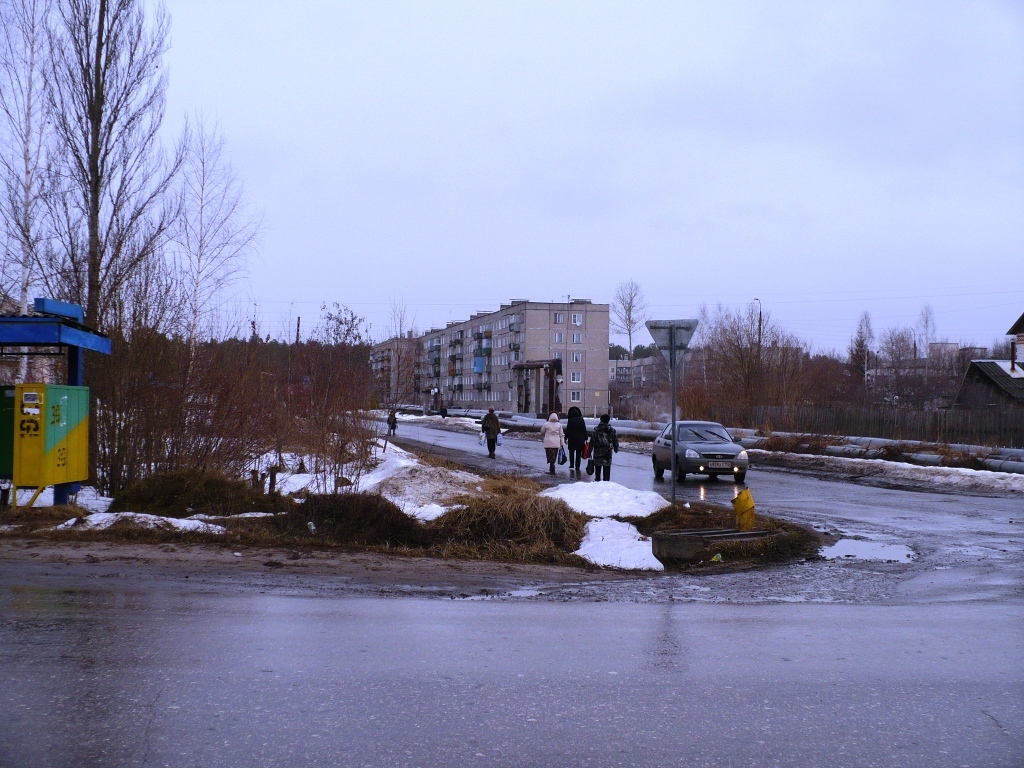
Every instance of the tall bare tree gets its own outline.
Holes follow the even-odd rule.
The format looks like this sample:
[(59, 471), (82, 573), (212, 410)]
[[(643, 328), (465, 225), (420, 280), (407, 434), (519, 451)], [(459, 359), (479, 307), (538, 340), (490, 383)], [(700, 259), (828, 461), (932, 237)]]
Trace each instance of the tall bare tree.
[[(47, 28), (51, 13), (51, 0), (0, 0), (0, 145), (0, 215), (2, 219), (4, 239), (4, 292), (17, 301), (22, 314), (27, 312), (30, 289), (38, 272), (38, 263), (45, 240), (43, 195), (44, 191), (46, 130), (45, 101), (47, 50)], [(27, 373), (28, 356), (22, 355), (17, 380), (24, 381)]]
[(646, 318), (647, 308), (641, 286), (633, 280), (619, 284), (617, 288), (611, 306), (611, 331), (624, 335), (628, 338), (629, 360), (633, 360), (633, 338), (642, 326)]
[(211, 313), (215, 311), (224, 290), (241, 274), (245, 259), (253, 247), (260, 225), (260, 220), (245, 202), (241, 185), (224, 154), (224, 142), (217, 129), (198, 118), (186, 129), (184, 162), (182, 167), (180, 209), (174, 232), (187, 310), (183, 335), (191, 346), (195, 344)]
[(147, 20), (144, 0), (60, 0), (50, 38), (49, 108), (55, 139), (57, 183), (50, 212), (61, 247), (54, 249), (48, 276), (53, 291), (84, 306), (86, 323), (102, 327), (134, 272), (157, 253), (176, 216), (176, 201), (169, 190), (182, 161), (181, 148), (168, 163), (157, 137), (164, 115), (167, 80), (161, 62), (167, 43), (169, 20), (160, 4)]

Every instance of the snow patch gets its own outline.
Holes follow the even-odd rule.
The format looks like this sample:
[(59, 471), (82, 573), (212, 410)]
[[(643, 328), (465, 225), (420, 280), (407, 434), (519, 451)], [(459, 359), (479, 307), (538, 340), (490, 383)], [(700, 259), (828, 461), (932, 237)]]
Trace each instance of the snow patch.
[(802, 464), (815, 469), (824, 468), (846, 473), (861, 474), (897, 481), (908, 481), (931, 484), (961, 490), (990, 490), (1016, 492), (1024, 492), (1024, 475), (1018, 474), (962, 468), (922, 466), (901, 462), (893, 462), (881, 459), (866, 459), (847, 457), (823, 456), (778, 452), (774, 453), (758, 449), (747, 449), (751, 453), (784, 457), (791, 467), (799, 468)]
[(668, 506), (668, 502), (659, 494), (651, 491), (634, 490), (614, 482), (577, 482), (557, 486), (543, 491), (540, 495), (564, 500), (573, 510), (592, 517), (604, 518), (612, 516), (631, 517), (644, 517)]
[(580, 547), (576, 554), (598, 565), (637, 570), (664, 570), (663, 564), (653, 556), (651, 539), (643, 537), (634, 525), (605, 518), (590, 521), (587, 525), (585, 535)]
[(853, 539), (842, 539), (835, 544), (821, 549), (821, 555), (829, 560), (844, 559), (853, 559), (871, 561), (894, 562), (910, 562), (914, 556), (913, 551), (904, 545), (896, 544), (889, 544)]
[(105, 530), (121, 520), (127, 520), (143, 528), (199, 533), (218, 534), (226, 534), (226, 529), (221, 526), (211, 524), (197, 520), (172, 518), (140, 513), (122, 512), (117, 513), (99, 512), (90, 515), (84, 518), (73, 518), (57, 526), (53, 530)]

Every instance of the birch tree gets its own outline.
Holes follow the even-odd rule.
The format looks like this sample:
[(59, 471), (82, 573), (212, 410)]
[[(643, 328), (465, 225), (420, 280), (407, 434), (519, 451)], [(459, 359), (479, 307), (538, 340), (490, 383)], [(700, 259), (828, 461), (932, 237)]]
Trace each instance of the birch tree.
[(629, 281), (618, 285), (611, 306), (611, 331), (624, 335), (628, 338), (629, 360), (633, 360), (633, 338), (645, 321), (647, 308), (641, 286), (636, 281)]

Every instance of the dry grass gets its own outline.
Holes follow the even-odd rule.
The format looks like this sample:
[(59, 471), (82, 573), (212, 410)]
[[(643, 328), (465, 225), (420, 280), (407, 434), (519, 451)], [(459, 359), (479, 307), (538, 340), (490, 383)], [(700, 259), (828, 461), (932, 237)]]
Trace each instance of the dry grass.
[(278, 495), (265, 495), (242, 481), (230, 480), (216, 474), (188, 473), (183, 472), (152, 476), (129, 487), (115, 496), (109, 511), (143, 512), (163, 516), (180, 518), (199, 513), (213, 515), (230, 515), (256, 511), (278, 512), (294, 509), (295, 503), (292, 499)]
[(836, 438), (822, 435), (806, 434), (780, 435), (772, 434), (762, 441), (757, 447), (761, 449), (774, 452), (799, 453), (803, 454), (822, 455), (828, 446), (840, 443)]
[[(716, 543), (703, 559), (708, 560), (716, 554), (721, 554), (724, 561), (730, 564), (741, 562), (753, 564), (778, 561), (815, 555), (821, 540), (812, 530), (765, 515), (755, 515), (754, 529), (769, 530), (772, 535), (761, 539)], [(701, 502), (690, 502), (689, 508), (679, 504), (664, 509), (642, 518), (619, 518), (635, 525), (643, 535), (649, 536), (657, 532), (693, 529), (723, 529), (734, 528), (736, 524), (735, 512), (731, 507)]]
[(483, 496), (467, 496), (457, 500), (457, 506), (438, 518), (429, 525), (434, 537), (433, 549), (445, 557), (480, 557), (493, 560), (580, 565), (586, 561), (572, 553), (580, 547), (587, 522), (587, 517), (574, 511), (564, 501), (538, 496), (534, 490), (525, 490), (518, 486), (509, 493), (489, 493)]

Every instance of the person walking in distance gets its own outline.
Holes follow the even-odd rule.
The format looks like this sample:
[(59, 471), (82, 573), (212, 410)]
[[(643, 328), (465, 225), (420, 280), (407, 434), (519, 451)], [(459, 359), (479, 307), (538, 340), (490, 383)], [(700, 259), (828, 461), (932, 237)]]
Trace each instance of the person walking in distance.
[(493, 407), (490, 407), (488, 413), (484, 416), (481, 424), (482, 430), (485, 436), (487, 445), (489, 458), (495, 459), (496, 442), (500, 431), (500, 425), (498, 417)]
[(549, 465), (549, 473), (555, 475), (555, 463), (557, 459), (558, 451), (565, 443), (565, 435), (557, 414), (553, 412), (548, 416), (548, 421), (543, 424), (540, 431), (542, 437), (547, 461)]
[(583, 450), (589, 436), (585, 421), (579, 408), (574, 406), (569, 409), (565, 434), (570, 467), (569, 472), (570, 478), (575, 477), (580, 480), (580, 466)]
[(397, 425), (397, 419), (396, 412), (393, 410), (391, 410), (387, 419), (388, 433), (388, 437), (396, 435)]
[(610, 426), (608, 414), (603, 414), (590, 439), (591, 453), (595, 468), (594, 481), (601, 481), (603, 472), (603, 481), (609, 481), (613, 454), (620, 450), (616, 430)]

